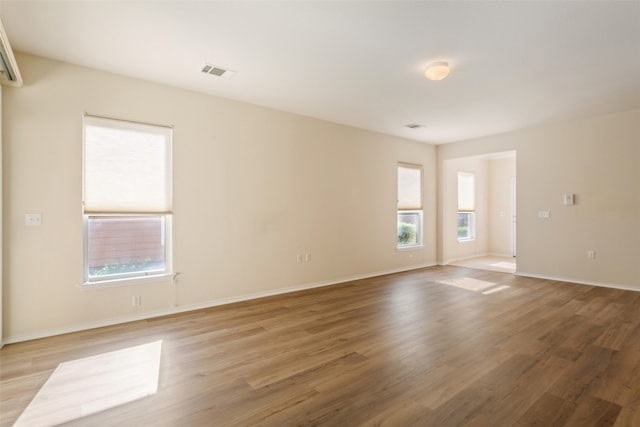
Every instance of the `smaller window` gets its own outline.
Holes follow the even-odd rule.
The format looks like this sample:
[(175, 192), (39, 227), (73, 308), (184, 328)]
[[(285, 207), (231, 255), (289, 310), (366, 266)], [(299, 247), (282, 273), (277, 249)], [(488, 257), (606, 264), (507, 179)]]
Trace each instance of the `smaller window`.
[(473, 240), (475, 237), (475, 213), (471, 212), (458, 212), (457, 233), (458, 239), (459, 241), (468, 240)]
[(422, 196), (422, 167), (418, 165), (406, 164), (398, 164), (397, 177), (397, 248), (405, 248), (418, 247), (422, 245), (422, 219), (423, 215)]
[(469, 241), (475, 239), (475, 174), (466, 172), (458, 172), (458, 206), (457, 235), (458, 241)]
[(398, 247), (420, 246), (422, 243), (421, 239), (422, 235), (421, 231), (422, 227), (422, 211), (399, 211), (397, 221), (398, 233), (397, 237)]

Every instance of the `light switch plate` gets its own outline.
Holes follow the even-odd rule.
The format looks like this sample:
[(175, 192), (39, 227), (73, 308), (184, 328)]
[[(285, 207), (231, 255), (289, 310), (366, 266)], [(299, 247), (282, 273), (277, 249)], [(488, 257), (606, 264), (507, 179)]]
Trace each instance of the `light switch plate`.
[(538, 218), (543, 218), (545, 219), (550, 218), (550, 212), (548, 211), (538, 211)]

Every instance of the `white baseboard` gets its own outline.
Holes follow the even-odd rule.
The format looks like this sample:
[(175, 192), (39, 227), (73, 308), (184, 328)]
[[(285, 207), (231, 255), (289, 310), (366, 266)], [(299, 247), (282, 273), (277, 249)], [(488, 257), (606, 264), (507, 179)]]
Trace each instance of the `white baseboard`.
[(499, 253), (489, 252), (487, 256), (501, 257), (504, 258), (516, 258), (511, 254), (503, 253)]
[(634, 291), (640, 291), (640, 286), (636, 287), (630, 286), (632, 285), (617, 284), (602, 282), (586, 281), (581, 279), (567, 278), (558, 277), (543, 275), (533, 273), (518, 271), (514, 274), (519, 276), (543, 279), (557, 281), (572, 283), (576, 284), (602, 287)]
[(305, 284), (233, 297), (225, 298), (192, 304), (180, 305), (176, 307), (120, 317), (112, 319), (53, 329), (27, 334), (6, 337), (2, 342), (2, 345), (44, 338), (64, 334), (147, 319), (202, 309), (239, 302), (321, 287), (335, 285), (363, 279), (419, 269), (435, 266), (435, 263), (426, 263), (393, 269), (357, 275), (328, 281), (324, 281)]
[(489, 254), (487, 253), (477, 253), (479, 254), (475, 254), (463, 257), (450, 259), (445, 262), (446, 263), (441, 265), (447, 265), (453, 263), (464, 261), (477, 258), (489, 256)]

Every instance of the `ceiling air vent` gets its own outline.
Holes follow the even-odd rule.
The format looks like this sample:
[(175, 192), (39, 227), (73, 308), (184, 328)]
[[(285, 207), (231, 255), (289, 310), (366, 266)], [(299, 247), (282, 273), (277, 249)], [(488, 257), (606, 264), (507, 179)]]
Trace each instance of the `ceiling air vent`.
[(206, 74), (209, 74), (214, 76), (221, 77), (228, 79), (232, 77), (236, 74), (236, 71), (231, 70), (220, 67), (214, 65), (206, 64), (202, 67), (201, 71)]
[(410, 129), (417, 129), (426, 127), (426, 125), (414, 123), (411, 123), (404, 126)]
[(0, 84), (19, 87), (23, 85), (21, 76), (5, 31), (0, 20)]

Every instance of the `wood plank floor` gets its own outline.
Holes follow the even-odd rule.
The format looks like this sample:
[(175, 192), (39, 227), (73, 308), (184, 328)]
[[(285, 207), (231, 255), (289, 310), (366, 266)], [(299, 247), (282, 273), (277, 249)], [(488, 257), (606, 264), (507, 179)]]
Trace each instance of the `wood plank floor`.
[(428, 268), (187, 313), (5, 346), (0, 352), (0, 427), (12, 425), (60, 363), (162, 340), (158, 391), (150, 396), (63, 424), (70, 426), (540, 426), (640, 426), (640, 293), (520, 277), (510, 274), (447, 266)]

